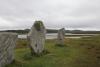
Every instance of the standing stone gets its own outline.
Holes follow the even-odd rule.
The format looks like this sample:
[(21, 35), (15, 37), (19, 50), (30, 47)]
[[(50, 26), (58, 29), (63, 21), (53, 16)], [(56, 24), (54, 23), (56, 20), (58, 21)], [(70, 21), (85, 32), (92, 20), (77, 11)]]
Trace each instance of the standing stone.
[(45, 40), (46, 36), (45, 38), (46, 34), (46, 30), (42, 22), (43, 21), (35, 21), (35, 22), (30, 31), (28, 35), (28, 41), (30, 42), (29, 45), (31, 49), (31, 53), (32, 55), (37, 54), (38, 54), (38, 55), (42, 53), (44, 49)]
[(58, 33), (58, 37), (57, 35), (58, 39), (58, 43), (56, 44), (60, 45), (64, 45), (65, 33), (65, 29), (63, 28), (59, 30)]
[(2, 67), (6, 65), (7, 64), (11, 63), (14, 59), (14, 50), (16, 43), (17, 38), (17, 34), (13, 33), (12, 33), (2, 32), (4, 33), (0, 33), (0, 67)]

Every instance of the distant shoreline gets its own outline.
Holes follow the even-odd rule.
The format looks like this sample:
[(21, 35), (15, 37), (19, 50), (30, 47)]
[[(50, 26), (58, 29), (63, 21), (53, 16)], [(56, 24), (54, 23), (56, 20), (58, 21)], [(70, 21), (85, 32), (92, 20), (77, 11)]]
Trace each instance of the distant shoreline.
[[(100, 31), (89, 31), (77, 30), (67, 30), (64, 32), (68, 33), (77, 34), (100, 34)], [(0, 31), (1, 32), (12, 32), (20, 34), (26, 34), (31, 30), (29, 29), (25, 29), (23, 30), (4, 30)], [(47, 33), (57, 33), (58, 31), (59, 30), (51, 29), (47, 29)]]
[[(100, 34), (73, 34), (69, 33), (71, 34), (66, 33), (65, 37), (68, 38), (78, 38), (85, 37), (89, 37), (98, 35)], [(46, 35), (46, 39), (56, 39), (57, 37), (57, 33), (47, 33)], [(27, 34), (21, 34), (23, 35), (18, 35), (18, 38), (25, 39), (27, 38)]]

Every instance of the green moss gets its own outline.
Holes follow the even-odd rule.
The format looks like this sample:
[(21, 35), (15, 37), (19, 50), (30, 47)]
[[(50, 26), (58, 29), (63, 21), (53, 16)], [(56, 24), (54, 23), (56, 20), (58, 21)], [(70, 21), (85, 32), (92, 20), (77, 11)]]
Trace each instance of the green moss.
[(35, 21), (34, 26), (36, 29), (36, 30), (40, 31), (41, 30), (41, 26), (43, 26), (43, 22), (41, 21)]

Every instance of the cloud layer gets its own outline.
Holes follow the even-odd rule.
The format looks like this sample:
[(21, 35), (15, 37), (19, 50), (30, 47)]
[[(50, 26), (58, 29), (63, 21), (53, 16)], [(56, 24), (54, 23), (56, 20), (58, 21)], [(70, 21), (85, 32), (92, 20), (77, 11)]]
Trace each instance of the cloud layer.
[(21, 29), (30, 28), (35, 20), (42, 20), (47, 28), (57, 28), (66, 27), (66, 29), (84, 29), (89, 30), (87, 29), (92, 30), (100, 30), (100, 12), (99, 14), (100, 10), (100, 0), (0, 0), (0, 29)]

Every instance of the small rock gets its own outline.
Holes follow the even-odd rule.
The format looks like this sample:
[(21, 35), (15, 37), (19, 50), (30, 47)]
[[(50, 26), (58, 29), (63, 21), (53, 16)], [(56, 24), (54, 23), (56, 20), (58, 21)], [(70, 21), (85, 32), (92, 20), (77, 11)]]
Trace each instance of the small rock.
[(58, 33), (58, 39), (56, 40), (58, 40), (57, 44), (62, 45), (66, 44), (64, 43), (65, 37), (65, 29), (63, 28), (59, 30)]

